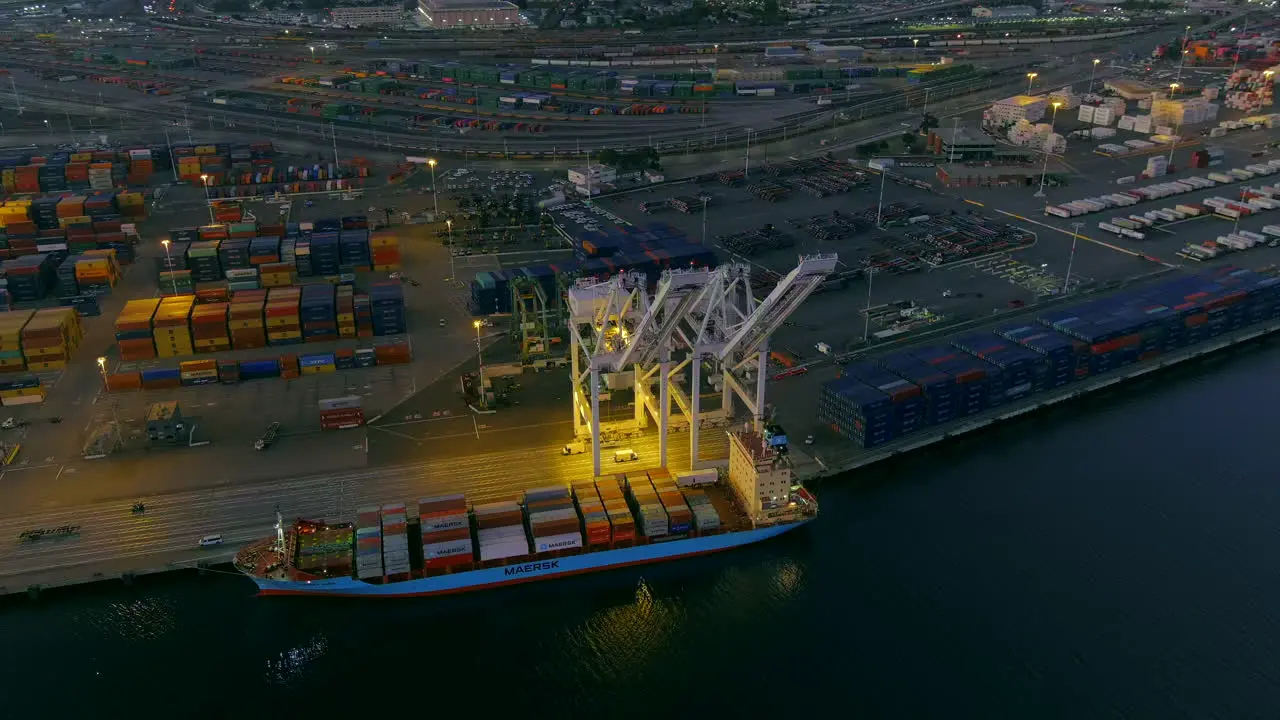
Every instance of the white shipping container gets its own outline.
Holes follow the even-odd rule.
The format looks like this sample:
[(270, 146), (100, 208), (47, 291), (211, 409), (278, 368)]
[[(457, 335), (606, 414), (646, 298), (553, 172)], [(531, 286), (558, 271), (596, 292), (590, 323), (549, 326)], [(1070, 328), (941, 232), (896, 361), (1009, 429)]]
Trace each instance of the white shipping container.
[(1056, 206), (1045, 206), (1045, 213), (1048, 215), (1052, 215), (1065, 218), (1071, 217), (1071, 213), (1068, 211)]
[(526, 536), (523, 525), (509, 525), (495, 528), (480, 529), (477, 534), (479, 541), (483, 544), (490, 542), (499, 542), (507, 539), (516, 538), (522, 539)]
[(1280, 238), (1280, 225), (1267, 225), (1262, 228), (1262, 233), (1272, 237)]
[(473, 553), (473, 547), (470, 538), (448, 542), (431, 544), (423, 546), (424, 558), (431, 559)]
[(1234, 220), (1241, 218), (1241, 213), (1229, 207), (1220, 207), (1216, 209), (1215, 214)]
[(1228, 171), (1228, 174), (1242, 181), (1246, 181), (1250, 180), (1254, 177), (1253, 174), (1244, 169), (1234, 168)]
[(1207, 178), (1217, 183), (1232, 183), (1236, 181), (1232, 176), (1225, 174), (1216, 172), (1207, 174)]
[(421, 530), (424, 534), (429, 533), (468, 528), (469, 524), (468, 517), (464, 512), (457, 515), (443, 516), (422, 519), (421, 524)]
[(1179, 211), (1187, 215), (1192, 216), (1197, 216), (1201, 214), (1201, 211), (1197, 208), (1186, 205), (1177, 205), (1176, 208)]
[(555, 522), (567, 520), (578, 520), (577, 510), (571, 508), (561, 510), (545, 511), (531, 513), (529, 517), (531, 523), (538, 523)]
[(503, 559), (531, 554), (527, 544), (523, 542), (508, 542), (489, 545), (482, 544), (479, 551), (479, 555), (482, 562), (487, 561)]
[(534, 552), (539, 553), (583, 547), (583, 538), (580, 532), (541, 537), (534, 538)]
[(1127, 176), (1116, 179), (1116, 184), (1128, 184), (1132, 183), (1136, 181), (1136, 176)]
[(1246, 238), (1252, 240), (1256, 243), (1261, 243), (1266, 241), (1265, 235), (1242, 230), (1235, 233)]
[(1108, 232), (1119, 235), (1121, 230), (1122, 229), (1114, 225), (1107, 223), (1103, 222), (1098, 224), (1099, 229)]
[(1135, 229), (1139, 226), (1136, 223), (1126, 218), (1116, 217), (1111, 219), (1111, 224), (1122, 229)]
[(1211, 198), (1206, 198), (1201, 201), (1204, 205), (1217, 209), (1226, 206), (1228, 202), (1224, 199), (1219, 197), (1209, 197)]
[(1135, 230), (1131, 230), (1126, 228), (1122, 228), (1121, 233), (1124, 236), (1129, 237), (1133, 239), (1141, 240), (1145, 238), (1145, 235), (1141, 232)]
[(1093, 122), (1095, 110), (1095, 107), (1090, 105), (1080, 105), (1078, 112), (1078, 120), (1082, 122)]

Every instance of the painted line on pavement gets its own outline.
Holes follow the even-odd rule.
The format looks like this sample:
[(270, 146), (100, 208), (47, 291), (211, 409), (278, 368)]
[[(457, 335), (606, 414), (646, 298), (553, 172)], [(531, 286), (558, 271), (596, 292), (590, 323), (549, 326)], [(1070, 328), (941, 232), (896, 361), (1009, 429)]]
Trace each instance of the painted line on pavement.
[(1135, 257), (1145, 257), (1142, 253), (1095, 239), (1080, 233), (1075, 233), (1035, 220), (1019, 215), (1002, 210), (996, 209), (995, 211), (1006, 216), (1011, 217), (1029, 223), (1041, 226), (1069, 236), (1075, 237), (1107, 248), (1119, 252)]

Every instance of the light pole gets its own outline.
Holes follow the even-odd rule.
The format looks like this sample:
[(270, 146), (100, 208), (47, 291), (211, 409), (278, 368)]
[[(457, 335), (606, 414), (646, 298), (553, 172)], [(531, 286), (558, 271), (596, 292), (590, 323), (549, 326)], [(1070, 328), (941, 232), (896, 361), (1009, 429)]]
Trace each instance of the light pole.
[(428, 159), (432, 180), (433, 202), (434, 213), (437, 218), (439, 214), (438, 207), (438, 193), (436, 184), (435, 169), (437, 162), (434, 158)]
[(209, 186), (208, 181), (210, 177), (206, 174), (201, 174), (200, 177), (204, 191), (205, 198), (210, 220), (210, 224), (216, 224), (214, 212), (209, 194)]
[(1101, 61), (1100, 59), (1096, 58), (1092, 60), (1092, 66), (1090, 82), (1088, 92), (1090, 95), (1093, 91), (1095, 78), (1096, 74), (1096, 70)]
[(478, 366), (479, 389), (481, 406), (484, 407), (486, 403), (486, 395), (484, 387), (483, 362), (481, 348), (481, 329), (483, 325), (481, 320), (476, 320), (472, 323), (476, 330), (476, 343)]
[(1028, 88), (1027, 93), (1029, 96), (1032, 92), (1032, 88), (1033, 84), (1035, 78), (1038, 77), (1038, 73), (1034, 72), (1029, 72), (1025, 75), (1028, 79)]
[(1074, 222), (1072, 225), (1072, 234), (1073, 240), (1062, 291), (1065, 296), (1069, 291), (1069, 282), (1079, 237), (1080, 230), (1083, 225), (1083, 222)]
[(1053, 112), (1051, 119), (1051, 129), (1049, 135), (1046, 139), (1046, 144), (1044, 148), (1044, 161), (1042, 171), (1042, 175), (1038, 191), (1035, 193), (1034, 197), (1041, 198), (1045, 197), (1044, 189), (1047, 175), (1047, 166), (1050, 153), (1048, 144), (1053, 134), (1053, 130), (1056, 123), (1056, 114), (1059, 108), (1063, 104), (1060, 102), (1052, 102)]
[(872, 293), (872, 284), (875, 272), (872, 267), (866, 267), (865, 272), (866, 278), (868, 283), (866, 304), (864, 310), (864, 334), (862, 340), (864, 344), (868, 341), (869, 335), (870, 312)]
[(176, 277), (173, 273), (175, 269), (173, 265), (170, 253), (170, 247), (171, 241), (166, 238), (161, 241), (164, 248), (166, 259), (166, 269), (170, 272), (171, 282), (171, 288), (172, 294), (176, 295)]
[(749, 178), (750, 154), (750, 147), (752, 128), (745, 128), (746, 134), (746, 150), (744, 164), (744, 179)]
[(1170, 84), (1170, 99), (1173, 99), (1176, 93), (1176, 91), (1180, 84), (1176, 82)]
[(1175, 82), (1180, 82), (1181, 74), (1186, 57), (1188, 53), (1187, 44), (1189, 37), (1191, 26), (1187, 25), (1184, 32), (1184, 38), (1180, 50), (1181, 52), (1175, 80)]
[(913, 46), (913, 61), (918, 59), (918, 46), (919, 38), (912, 38)]
[(885, 184), (887, 177), (887, 171), (882, 168), (880, 172), (882, 177), (879, 194), (879, 198), (877, 206), (876, 225), (878, 229), (882, 228), (882, 210), (885, 186)]
[(52, 138), (54, 134), (51, 125), (48, 119), (44, 119), (43, 122)]
[(173, 178), (175, 183), (179, 181), (178, 169), (178, 165), (175, 160), (169, 133), (167, 127), (164, 131), (166, 140), (166, 144), (173, 174)]
[(703, 199), (702, 216), (702, 228), (701, 243), (705, 248), (706, 244), (707, 224), (707, 214), (708, 200), (705, 196)]
[(106, 358), (102, 356), (98, 356), (96, 360), (101, 375), (105, 386), (107, 383), (108, 376), (105, 368), (106, 362)]
[(446, 223), (448, 234), (448, 242), (450, 258), (450, 280), (456, 279), (456, 274), (454, 265), (455, 257), (455, 253), (452, 240), (452, 220), (447, 218)]

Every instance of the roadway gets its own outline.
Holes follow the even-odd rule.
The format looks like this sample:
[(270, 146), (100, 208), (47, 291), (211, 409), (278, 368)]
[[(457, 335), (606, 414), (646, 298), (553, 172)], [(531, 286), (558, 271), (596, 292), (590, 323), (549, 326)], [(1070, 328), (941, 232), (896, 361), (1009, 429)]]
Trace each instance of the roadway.
[[(71, 580), (88, 581), (103, 567), (121, 567), (124, 562), (136, 570), (186, 563), (221, 553), (203, 552), (196, 547), (199, 537), (221, 533), (227, 550), (272, 533), (277, 506), (288, 522), (295, 517), (351, 519), (357, 507), (414, 500), (428, 495), (464, 492), (475, 502), (515, 498), (523, 489), (593, 477), (590, 455), (560, 456), (559, 446), (515, 447), (504, 445), (501, 436), (477, 429), (475, 434), (499, 449), (420, 462), (244, 485), (232, 485), (138, 498), (148, 507), (144, 514), (132, 515), (129, 500), (100, 501), (0, 518), (0, 560), (0, 593), (24, 591), (32, 583), (54, 584)], [(603, 472), (640, 470), (658, 466), (657, 435), (653, 432), (627, 443), (641, 458), (625, 466), (607, 462)], [(16, 539), (24, 530), (79, 524), (80, 536), (23, 543)], [(689, 468), (687, 435), (673, 434), (669, 446), (669, 467), (679, 470)], [(705, 430), (702, 439), (704, 457), (728, 457), (727, 437), (721, 432)]]

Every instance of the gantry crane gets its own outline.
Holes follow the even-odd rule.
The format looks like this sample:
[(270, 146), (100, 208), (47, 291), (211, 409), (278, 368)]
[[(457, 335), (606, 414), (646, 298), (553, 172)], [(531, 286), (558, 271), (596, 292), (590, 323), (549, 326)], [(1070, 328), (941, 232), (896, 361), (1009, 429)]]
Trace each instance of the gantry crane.
[[(634, 372), (636, 427), (645, 427), (648, 412), (658, 421), (660, 460), (666, 466), (671, 399), (689, 424), (692, 464), (698, 463), (699, 433), (704, 421), (727, 421), (733, 418), (734, 394), (738, 395), (759, 431), (764, 421), (766, 369), (769, 337), (837, 265), (837, 255), (802, 256), (796, 268), (783, 278), (766, 298), (757, 301), (750, 291), (750, 265), (735, 263), (711, 269), (664, 270), (651, 296), (645, 274), (627, 271), (602, 282), (582, 278), (568, 291), (575, 434), (590, 436), (595, 475), (601, 474), (600, 374)], [(702, 372), (704, 362), (722, 379), (720, 408), (705, 414), (702, 408)], [(688, 394), (676, 386), (680, 380), (688, 380)], [(684, 357), (672, 366), (676, 352)]]

